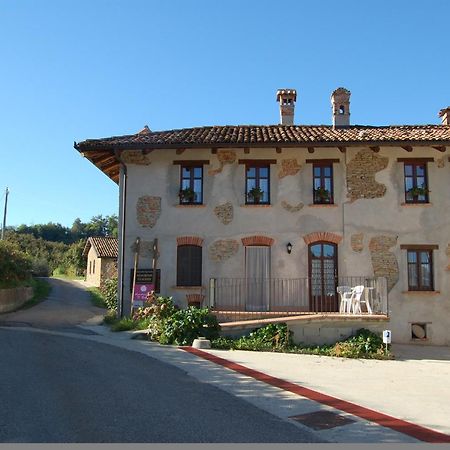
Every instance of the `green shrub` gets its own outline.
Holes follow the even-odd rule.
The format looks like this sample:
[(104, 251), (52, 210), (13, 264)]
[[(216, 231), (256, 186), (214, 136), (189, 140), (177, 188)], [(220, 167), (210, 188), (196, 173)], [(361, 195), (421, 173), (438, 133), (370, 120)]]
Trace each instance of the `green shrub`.
[(349, 358), (368, 358), (384, 353), (382, 337), (366, 329), (359, 329), (354, 336), (352, 336), (342, 342), (337, 342), (331, 350), (331, 356), (339, 356)]
[(118, 277), (112, 277), (114, 278), (104, 280), (101, 285), (99, 290), (103, 297), (105, 303), (108, 309), (115, 311), (117, 311), (118, 303), (117, 304), (118, 288)]
[(366, 329), (360, 329), (352, 336), (343, 341), (335, 343), (334, 345), (310, 346), (294, 345), (292, 341), (292, 332), (288, 332), (287, 325), (284, 323), (280, 324), (271, 324), (253, 331), (248, 335), (235, 339), (222, 337), (212, 340), (212, 347), (218, 349), (228, 349), (262, 351), (279, 351), (291, 353), (306, 354), (352, 358), (361, 358), (386, 359), (391, 358), (391, 354), (385, 352), (383, 345), (381, 336)]
[(192, 345), (194, 339), (202, 336), (208, 339), (212, 339), (217, 338), (220, 327), (215, 316), (210, 312), (208, 308), (201, 308), (189, 307), (189, 308), (177, 311), (165, 319), (162, 323), (162, 331), (159, 338), (160, 344)]
[(236, 339), (228, 338), (220, 338), (213, 340), (212, 344), (213, 348), (242, 350), (265, 351), (279, 351), (292, 347), (292, 331), (289, 331), (285, 323), (278, 323), (276, 324), (271, 324), (254, 330), (248, 335)]
[(16, 283), (30, 279), (31, 275), (31, 259), (23, 252), (19, 249), (18, 245), (2, 239), (0, 242), (0, 279), (4, 284), (13, 286)]

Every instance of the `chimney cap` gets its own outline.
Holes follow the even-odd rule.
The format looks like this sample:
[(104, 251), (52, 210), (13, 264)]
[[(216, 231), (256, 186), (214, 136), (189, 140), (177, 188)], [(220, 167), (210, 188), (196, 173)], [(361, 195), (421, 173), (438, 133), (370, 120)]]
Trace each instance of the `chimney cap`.
[(145, 125), (143, 129), (138, 132), (137, 134), (141, 135), (144, 134), (150, 134), (151, 132), (150, 127), (149, 129), (148, 125)]
[(342, 94), (350, 96), (351, 94), (351, 92), (347, 89), (343, 87), (339, 87), (332, 92), (331, 97), (333, 97), (337, 95), (342, 95)]
[(288, 96), (292, 96), (294, 101), (296, 101), (297, 93), (298, 92), (294, 89), (284, 88), (286, 89), (278, 89), (277, 92), (276, 96), (276, 100), (279, 101), (281, 97), (286, 95)]
[(439, 117), (441, 117), (445, 115), (443, 114), (450, 113), (450, 106), (449, 106), (445, 108), (444, 108), (439, 111)]

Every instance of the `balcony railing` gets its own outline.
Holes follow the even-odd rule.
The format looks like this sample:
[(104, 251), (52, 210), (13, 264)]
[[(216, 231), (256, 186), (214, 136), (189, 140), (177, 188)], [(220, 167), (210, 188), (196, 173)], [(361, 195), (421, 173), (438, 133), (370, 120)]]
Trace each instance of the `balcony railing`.
[(207, 306), (211, 307), (219, 317), (219, 321), (229, 321), (293, 315), (326, 313), (331, 314), (340, 314), (339, 309), (341, 299), (336, 289), (340, 286), (346, 286), (350, 288), (361, 285), (365, 287), (362, 299), (370, 304), (371, 314), (363, 301), (361, 305), (361, 314), (388, 315), (388, 299), (386, 278), (380, 277), (339, 277), (326, 279), (310, 278), (282, 279), (278, 278), (261, 279), (241, 278), (214, 278), (210, 279), (208, 302)]

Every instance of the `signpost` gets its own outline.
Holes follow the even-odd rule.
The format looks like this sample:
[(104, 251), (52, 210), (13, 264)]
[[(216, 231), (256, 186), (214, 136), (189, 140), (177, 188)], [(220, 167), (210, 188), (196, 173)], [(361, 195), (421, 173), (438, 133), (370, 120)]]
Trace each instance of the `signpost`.
[(132, 271), (131, 290), (132, 294), (131, 311), (132, 313), (134, 308), (141, 308), (147, 299), (147, 295), (152, 291), (159, 291), (159, 271), (156, 267), (159, 254), (158, 249), (158, 239), (155, 238), (152, 245), (152, 269), (138, 269), (141, 249), (141, 244), (139, 236), (134, 243), (134, 268)]
[(383, 333), (383, 343), (385, 344), (385, 348), (386, 354), (388, 349), (388, 344), (391, 344), (391, 330), (384, 330)]

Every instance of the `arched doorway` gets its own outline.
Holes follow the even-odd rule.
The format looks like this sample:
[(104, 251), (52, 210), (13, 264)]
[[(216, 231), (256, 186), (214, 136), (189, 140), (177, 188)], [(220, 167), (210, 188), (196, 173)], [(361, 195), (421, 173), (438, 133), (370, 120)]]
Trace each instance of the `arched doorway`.
[(330, 242), (322, 241), (309, 244), (309, 277), (310, 307), (312, 312), (338, 312), (338, 302), (336, 290), (338, 277), (337, 252), (337, 245)]

